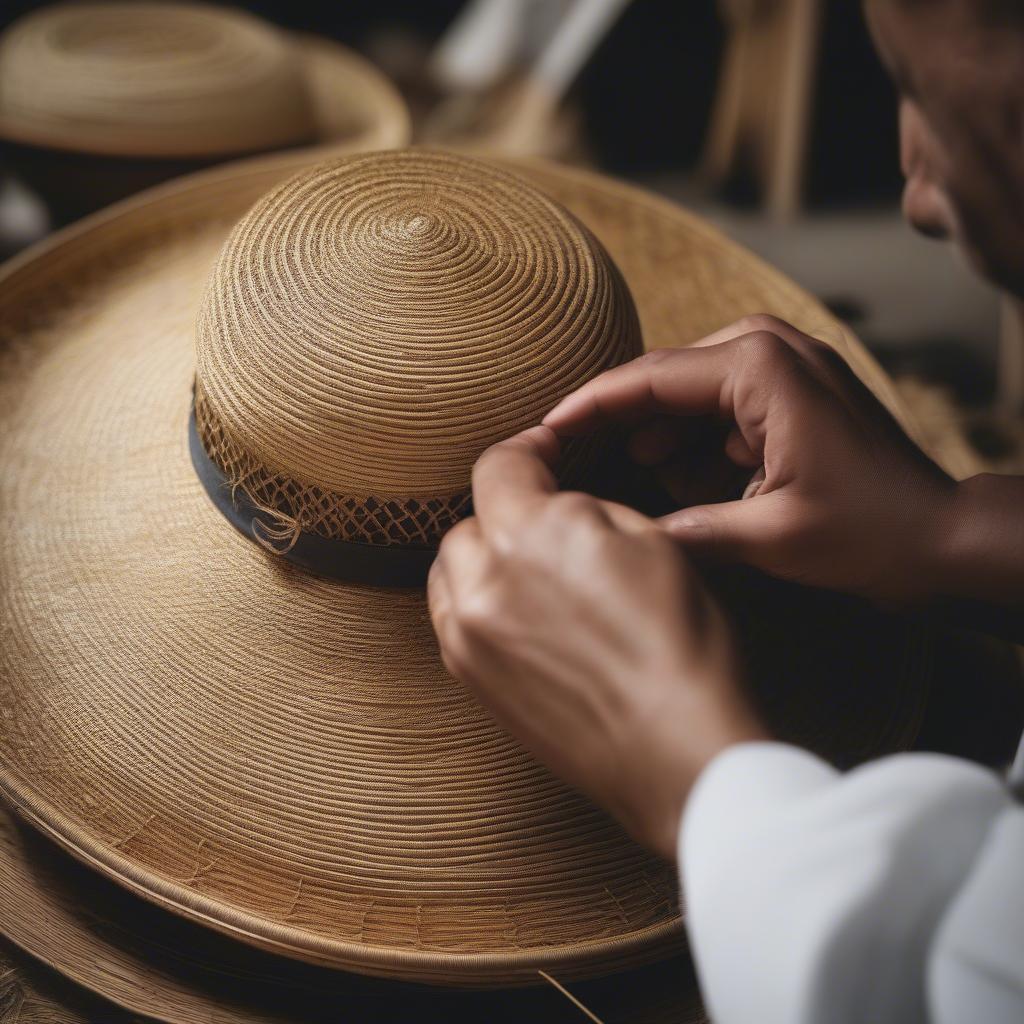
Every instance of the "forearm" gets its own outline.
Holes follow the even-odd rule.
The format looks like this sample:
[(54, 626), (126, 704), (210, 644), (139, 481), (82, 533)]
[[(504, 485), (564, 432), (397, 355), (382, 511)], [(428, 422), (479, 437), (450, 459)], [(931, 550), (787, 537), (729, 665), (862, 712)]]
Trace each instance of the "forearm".
[(981, 474), (959, 484), (948, 508), (938, 519), (934, 544), (935, 557), (930, 567), (933, 610), (966, 624), (1019, 641), (1024, 640), (1024, 478)]

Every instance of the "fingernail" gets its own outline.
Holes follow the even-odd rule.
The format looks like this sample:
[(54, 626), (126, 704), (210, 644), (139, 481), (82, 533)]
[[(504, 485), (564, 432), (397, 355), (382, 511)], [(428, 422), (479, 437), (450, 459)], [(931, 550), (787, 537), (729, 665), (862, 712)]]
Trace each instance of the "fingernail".
[(668, 524), (670, 531), (677, 536), (684, 536), (688, 539), (700, 539), (708, 534), (706, 517), (700, 513), (696, 513), (690, 510), (681, 510), (670, 517)]

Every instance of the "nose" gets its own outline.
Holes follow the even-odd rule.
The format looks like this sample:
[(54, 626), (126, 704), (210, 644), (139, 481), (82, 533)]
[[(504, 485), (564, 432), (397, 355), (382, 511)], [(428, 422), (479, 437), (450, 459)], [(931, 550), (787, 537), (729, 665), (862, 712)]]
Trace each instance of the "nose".
[(913, 179), (908, 179), (904, 187), (902, 199), (902, 213), (904, 218), (916, 231), (927, 237), (940, 240), (948, 240), (953, 236), (952, 226), (947, 215), (947, 209), (944, 197), (938, 189), (928, 183)]
[(905, 97), (900, 103), (900, 139), (901, 165), (905, 180), (902, 203), (903, 216), (913, 228), (928, 237), (947, 240), (954, 233), (950, 205), (936, 175), (936, 144), (918, 107)]

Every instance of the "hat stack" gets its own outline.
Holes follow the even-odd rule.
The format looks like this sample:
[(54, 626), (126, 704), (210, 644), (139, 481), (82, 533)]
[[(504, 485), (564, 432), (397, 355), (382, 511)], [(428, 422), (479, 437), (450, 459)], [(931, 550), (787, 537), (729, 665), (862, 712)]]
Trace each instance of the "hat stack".
[[(550, 776), (442, 669), (422, 583), (441, 534), (469, 511), (469, 469), (486, 446), (534, 423), (567, 392), (649, 347), (688, 342), (742, 314), (767, 309), (828, 337), (887, 401), (889, 384), (868, 356), (816, 303), (770, 269), (675, 207), (607, 180), (552, 166), (481, 161), (442, 152), (407, 150), (346, 157), (308, 166), (298, 157), (245, 162), (166, 188), (76, 228), (0, 271), (5, 321), (0, 397), (0, 616), (0, 790), (18, 816), (86, 865), (42, 849), (30, 831), (6, 822), (0, 837), (0, 928), (14, 943), (131, 1011), (169, 1020), (336, 1019), (343, 1003), (360, 1019), (458, 1019), (575, 1019), (552, 989), (511, 994), (509, 989), (568, 982), (608, 1020), (696, 1019), (674, 868), (641, 849), (603, 812)], [(917, 729), (927, 675), (927, 643), (918, 628), (860, 605), (741, 573), (717, 581), (743, 638), (755, 696), (777, 732), (847, 764), (907, 745)], [(572, 452), (565, 479), (590, 487), (611, 456), (604, 438)]]
[(0, 138), (6, 142), (5, 154), (66, 220), (171, 176), (235, 156), (297, 146), (329, 145), (341, 152), (403, 146), (409, 139), (409, 114), (397, 91), (374, 67), (348, 49), (318, 37), (291, 36), (242, 11), (199, 4), (170, 2), (68, 4), (44, 8), (18, 20), (0, 38)]

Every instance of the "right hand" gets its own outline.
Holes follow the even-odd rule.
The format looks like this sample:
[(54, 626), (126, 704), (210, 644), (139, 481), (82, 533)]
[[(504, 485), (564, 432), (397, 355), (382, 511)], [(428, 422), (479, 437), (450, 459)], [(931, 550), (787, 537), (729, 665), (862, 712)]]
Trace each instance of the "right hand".
[(565, 398), (542, 422), (564, 437), (580, 435), (612, 420), (635, 425), (634, 450), (667, 465), (686, 447), (695, 417), (714, 417), (732, 424), (724, 446), (725, 457), (755, 474), (742, 499), (683, 508), (661, 519), (663, 526), (692, 553), (745, 562), (778, 577), (862, 595), (888, 605), (920, 604), (933, 598), (933, 554), (943, 546), (937, 534), (956, 493), (956, 483), (913, 444), (893, 418), (832, 348), (774, 317), (748, 317), (689, 348), (657, 350), (599, 376)]

